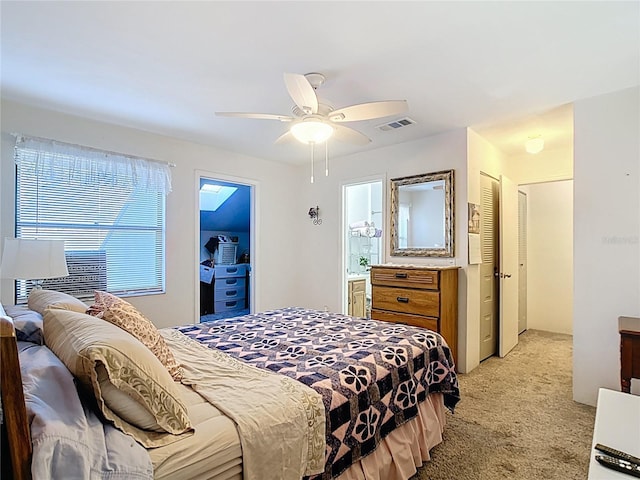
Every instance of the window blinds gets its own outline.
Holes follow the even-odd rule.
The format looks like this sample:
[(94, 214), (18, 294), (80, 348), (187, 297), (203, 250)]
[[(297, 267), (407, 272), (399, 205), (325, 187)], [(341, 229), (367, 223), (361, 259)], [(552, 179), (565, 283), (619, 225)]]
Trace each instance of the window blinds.
[[(165, 214), (165, 194), (170, 191), (170, 174), (168, 165), (157, 162), (41, 139), (18, 137), (15, 150), (16, 172), (16, 238), (40, 238), (64, 240), (69, 272), (69, 277), (44, 281), (43, 287), (63, 291), (82, 299), (92, 300), (94, 290), (101, 289), (122, 296), (164, 292)], [(25, 303), (30, 286), (24, 281), (17, 281), (16, 303)]]

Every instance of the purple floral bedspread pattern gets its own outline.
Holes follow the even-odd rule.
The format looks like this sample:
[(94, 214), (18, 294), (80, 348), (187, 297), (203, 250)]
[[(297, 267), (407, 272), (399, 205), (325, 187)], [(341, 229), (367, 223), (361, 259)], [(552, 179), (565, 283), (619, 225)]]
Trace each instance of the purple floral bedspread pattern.
[(439, 334), (422, 328), (351, 317), (344, 315), (293, 307), (177, 328), (184, 334), (252, 365), (294, 378), (319, 392), (323, 397), (326, 414), (327, 447), (325, 473), (314, 478), (330, 479), (338, 475), (356, 461), (370, 453), (389, 432), (417, 415), (417, 406), (429, 392), (443, 392), (446, 407), (453, 410), (459, 399), (458, 381), (449, 347)]

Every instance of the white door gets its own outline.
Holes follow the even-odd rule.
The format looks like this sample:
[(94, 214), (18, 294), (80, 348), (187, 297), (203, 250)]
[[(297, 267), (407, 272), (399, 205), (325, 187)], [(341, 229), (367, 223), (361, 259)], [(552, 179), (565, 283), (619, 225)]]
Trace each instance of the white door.
[(513, 349), (518, 342), (518, 200), (518, 192), (517, 185), (501, 174), (500, 185), (500, 269), (499, 273), (500, 281), (500, 325), (499, 356), (504, 357)]
[(499, 254), (499, 181), (482, 173), (481, 178), (481, 208), (480, 232), (482, 263), (479, 265), (480, 273), (480, 362), (497, 353), (499, 317), (499, 282), (495, 274), (498, 270)]

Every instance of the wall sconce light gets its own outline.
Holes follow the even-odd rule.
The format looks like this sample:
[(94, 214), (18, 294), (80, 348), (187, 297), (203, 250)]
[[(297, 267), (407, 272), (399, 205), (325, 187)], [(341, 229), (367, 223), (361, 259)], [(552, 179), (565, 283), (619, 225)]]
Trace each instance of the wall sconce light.
[(541, 152), (544, 148), (544, 139), (540, 136), (535, 137), (530, 137), (525, 143), (525, 149), (527, 153), (532, 154), (536, 154)]
[(319, 208), (317, 205), (315, 208), (313, 207), (310, 208), (308, 213), (309, 217), (313, 220), (313, 224), (316, 225), (321, 225), (322, 221), (319, 217)]

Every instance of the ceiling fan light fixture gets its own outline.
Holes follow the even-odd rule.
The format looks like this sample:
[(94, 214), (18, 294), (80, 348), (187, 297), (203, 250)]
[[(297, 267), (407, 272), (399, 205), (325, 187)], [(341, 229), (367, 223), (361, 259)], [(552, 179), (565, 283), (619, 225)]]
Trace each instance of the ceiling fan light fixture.
[(327, 123), (317, 118), (308, 118), (310, 119), (305, 119), (291, 126), (290, 132), (298, 141), (304, 144), (320, 144), (326, 142), (332, 135), (334, 131), (333, 127)]
[(527, 153), (532, 154), (536, 154), (541, 152), (544, 148), (544, 139), (539, 136), (537, 137), (532, 137), (528, 139), (525, 143), (525, 149)]

